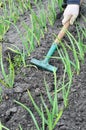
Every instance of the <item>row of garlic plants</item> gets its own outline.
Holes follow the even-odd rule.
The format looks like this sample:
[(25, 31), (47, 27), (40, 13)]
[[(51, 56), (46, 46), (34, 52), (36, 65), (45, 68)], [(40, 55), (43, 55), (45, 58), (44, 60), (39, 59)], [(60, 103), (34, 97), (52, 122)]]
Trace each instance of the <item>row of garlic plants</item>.
[[(3, 41), (3, 38), (5, 34), (10, 27), (10, 25), (14, 26), (15, 27), (22, 42), (22, 46), (23, 50), (14, 45), (10, 48), (9, 49), (21, 57), (21, 61), (22, 61), (24, 66), (26, 66), (26, 57), (29, 56), (30, 56), (31, 52), (34, 50), (36, 45), (40, 46), (40, 41), (44, 36), (45, 31), (47, 31), (47, 22), (48, 22), (52, 25), (53, 25), (56, 17), (56, 10), (57, 4), (62, 5), (61, 4), (61, 1), (60, 4), (59, 4), (58, 0), (53, 0), (55, 1), (48, 0), (47, 11), (46, 8), (41, 0), (39, 1), (35, 0), (33, 1), (33, 5), (35, 6), (37, 11), (35, 12), (32, 5), (32, 2), (28, 0), (24, 1), (16, 0), (18, 1), (9, 0), (5, 0), (1, 2), (0, 3), (0, 7), (2, 11), (2, 15), (0, 17), (0, 41)], [(11, 61), (9, 55), (8, 57), (9, 61), (8, 59), (10, 65), (9, 66), (9, 74), (6, 74), (3, 63), (2, 46), (0, 45), (1, 62), (1, 66), (2, 74), (4, 78), (5, 82), (2, 80), (0, 80), (0, 82), (4, 84), (4, 85), (7, 84), (6, 86), (12, 87), (14, 83), (15, 73), (14, 66)], [(25, 10), (26, 11), (29, 10), (30, 14), (29, 13), (30, 18), (30, 22), (31, 24), (29, 27), (23, 20), (22, 25), (25, 31), (25, 34), (22, 34), (16, 24), (17, 20), (18, 20), (20, 15), (24, 14)], [(12, 81), (11, 83), (9, 82)]]

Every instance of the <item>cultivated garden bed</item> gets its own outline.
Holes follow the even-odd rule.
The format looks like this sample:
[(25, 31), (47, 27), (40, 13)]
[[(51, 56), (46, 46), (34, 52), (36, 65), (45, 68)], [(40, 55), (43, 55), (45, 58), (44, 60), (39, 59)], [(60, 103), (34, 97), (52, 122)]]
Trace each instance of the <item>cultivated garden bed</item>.
[[(1, 125), (0, 123), (1, 130), (53, 130), (85, 130), (86, 128), (86, 79), (85, 81), (86, 75), (86, 18), (85, 20), (86, 14), (86, 2), (84, 1), (81, 7), (81, 12), (79, 17), (74, 25), (69, 27), (69, 31), (65, 36), (62, 41), (55, 53), (51, 58), (50, 63), (58, 68), (58, 71), (54, 73), (38, 68), (30, 63), (31, 59), (35, 57), (40, 60), (44, 58), (54, 40), (61, 29), (62, 26), (61, 21), (63, 16), (59, 17), (59, 13), (61, 9), (60, 4), (56, 6), (54, 2), (56, 2), (59, 0), (54, 0), (52, 4), (49, 4), (50, 0), (43, 0), (41, 4), (40, 2), (35, 0), (30, 2), (27, 0), (25, 4), (21, 5), (23, 4), (19, 1), (13, 2), (15, 6), (11, 3), (13, 0), (9, 0), (9, 2), (6, 1), (6, 5), (2, 2), (0, 2), (1, 11), (0, 12), (1, 16), (0, 35), (0, 119)], [(3, 13), (3, 8), (9, 11)], [(16, 12), (19, 7), (20, 12)], [(46, 11), (44, 14), (41, 12)], [(3, 14), (5, 15), (3, 18)]]

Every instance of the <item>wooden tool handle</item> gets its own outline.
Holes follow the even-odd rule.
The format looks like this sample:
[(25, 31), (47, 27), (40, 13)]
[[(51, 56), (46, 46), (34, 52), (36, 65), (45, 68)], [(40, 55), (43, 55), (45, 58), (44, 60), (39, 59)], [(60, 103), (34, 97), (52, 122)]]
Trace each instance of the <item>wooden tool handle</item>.
[(62, 28), (57, 37), (55, 40), (55, 43), (59, 43), (61, 41), (65, 34), (68, 29), (68, 28), (70, 24), (70, 19), (69, 21), (65, 23), (65, 24)]

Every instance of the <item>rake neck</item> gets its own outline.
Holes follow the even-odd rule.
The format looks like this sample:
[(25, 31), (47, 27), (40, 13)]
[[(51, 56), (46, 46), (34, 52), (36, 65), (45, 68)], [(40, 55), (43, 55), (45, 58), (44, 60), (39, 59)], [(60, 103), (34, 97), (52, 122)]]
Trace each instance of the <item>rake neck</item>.
[(52, 55), (53, 55), (57, 48), (57, 44), (55, 43), (53, 43), (48, 52), (44, 60), (45, 63), (48, 63)]

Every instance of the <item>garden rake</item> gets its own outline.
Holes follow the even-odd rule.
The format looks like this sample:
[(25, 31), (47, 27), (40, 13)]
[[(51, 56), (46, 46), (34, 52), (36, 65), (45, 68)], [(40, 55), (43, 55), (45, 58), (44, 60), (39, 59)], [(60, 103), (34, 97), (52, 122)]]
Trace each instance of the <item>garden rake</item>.
[(55, 72), (57, 71), (57, 67), (53, 66), (49, 64), (49, 61), (51, 57), (58, 48), (58, 45), (64, 36), (70, 24), (70, 21), (66, 22), (64, 26), (63, 26), (55, 40), (51, 46), (46, 56), (45, 55), (45, 59), (41, 60), (38, 60), (34, 58), (31, 59), (31, 63), (35, 65), (48, 71)]

